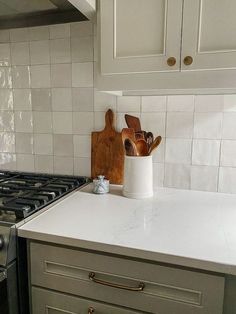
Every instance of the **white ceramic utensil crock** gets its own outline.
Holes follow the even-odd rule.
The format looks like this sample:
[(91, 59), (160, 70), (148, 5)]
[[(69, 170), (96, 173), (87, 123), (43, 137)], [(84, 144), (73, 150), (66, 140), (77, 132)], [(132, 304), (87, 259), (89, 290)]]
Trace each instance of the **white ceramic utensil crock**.
[(133, 198), (138, 199), (148, 198), (153, 196), (153, 175), (152, 156), (125, 156), (124, 173), (123, 195), (129, 198)]

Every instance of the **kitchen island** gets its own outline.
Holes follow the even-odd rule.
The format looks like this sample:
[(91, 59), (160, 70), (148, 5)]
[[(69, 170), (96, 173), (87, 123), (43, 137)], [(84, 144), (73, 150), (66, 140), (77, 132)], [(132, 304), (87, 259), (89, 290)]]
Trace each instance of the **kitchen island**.
[[(222, 313), (222, 303), (220, 299), (224, 297), (224, 313), (235, 313), (235, 309), (232, 299), (232, 290), (235, 285), (234, 275), (236, 275), (236, 196), (216, 193), (178, 190), (158, 187), (152, 199), (140, 200), (129, 199), (122, 196), (122, 190), (120, 186), (112, 186), (110, 194), (102, 195), (95, 195), (91, 193), (91, 184), (82, 190), (71, 194), (60, 202), (18, 229), (18, 236), (30, 239), (32, 268), (36, 272), (40, 264), (36, 257), (42, 255), (42, 262), (48, 271), (42, 271), (51, 275), (56, 273), (67, 279), (72, 276), (84, 283), (88, 278), (89, 284), (94, 284), (91, 271), (87, 277), (80, 269), (92, 269), (89, 261), (93, 260), (94, 269), (101, 275), (108, 269), (110, 264), (119, 266), (129, 258), (127, 267), (147, 269), (144, 275), (140, 270), (140, 275), (144, 280), (149, 268), (152, 274), (159, 273), (159, 279), (162, 273), (174, 271), (172, 277), (177, 281), (165, 283), (164, 278), (161, 286), (170, 287), (177, 286), (176, 291), (160, 292), (160, 282), (156, 287), (154, 279), (149, 289), (150, 293), (144, 293), (145, 297), (149, 296), (148, 302), (156, 296), (177, 301), (178, 307), (181, 301), (191, 306), (191, 311), (186, 311), (181, 307), (172, 313), (206, 313), (213, 314)], [(207, 290), (203, 292), (197, 282), (202, 282), (205, 287), (209, 286), (209, 290), (215, 291), (204, 305), (204, 298), (197, 297), (197, 292), (190, 295), (184, 295), (179, 277), (185, 277), (187, 282), (192, 282), (192, 289), (198, 291), (201, 295), (208, 294)], [(63, 255), (63, 251), (69, 260), (88, 261), (81, 264), (79, 269), (72, 264), (69, 273), (61, 268), (65, 263), (66, 259), (45, 264), (45, 260), (56, 255)], [(155, 306), (154, 300), (153, 307), (148, 308), (138, 306), (138, 310), (154, 313), (171, 313), (172, 309), (168, 304), (160, 304), (160, 312), (152, 311)], [(41, 281), (40, 277), (32, 275), (32, 284), (58, 290), (54, 286), (50, 286), (49, 279), (45, 278)], [(128, 275), (122, 269), (117, 272), (127, 281)], [(135, 308), (133, 300), (131, 304), (125, 301), (120, 305)], [(96, 261), (108, 267), (104, 269), (96, 268)], [(78, 248), (83, 256), (78, 257), (74, 255)], [(107, 278), (107, 273), (102, 280), (109, 281), (115, 277)], [(110, 298), (104, 297), (102, 301), (110, 303)], [(150, 286), (152, 277), (146, 279)], [(64, 291), (71, 294), (70, 287)], [(39, 297), (35, 296), (35, 300), (41, 301)], [(120, 309), (116, 313), (124, 313)], [(108, 260), (102, 260), (105, 255)], [(213, 307), (215, 312), (209, 312)], [(92, 292), (91, 297), (97, 295)], [(100, 258), (95, 258), (98, 253)], [(127, 268), (125, 264), (121, 268)], [(133, 273), (131, 282), (135, 276)], [(182, 294), (178, 296), (180, 289)], [(85, 293), (82, 297), (88, 297)], [(115, 304), (120, 303), (115, 300)]]

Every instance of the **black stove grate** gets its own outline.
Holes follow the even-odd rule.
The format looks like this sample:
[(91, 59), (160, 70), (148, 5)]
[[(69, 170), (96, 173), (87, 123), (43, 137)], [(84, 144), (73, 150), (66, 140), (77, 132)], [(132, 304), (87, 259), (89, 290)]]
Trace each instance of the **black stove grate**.
[(12, 172), (0, 172), (0, 216), (5, 214), (10, 215), (14, 215), (18, 219), (25, 218), (30, 215), (67, 194), (75, 189), (80, 187), (89, 181), (88, 178), (81, 176), (74, 176), (52, 175)]

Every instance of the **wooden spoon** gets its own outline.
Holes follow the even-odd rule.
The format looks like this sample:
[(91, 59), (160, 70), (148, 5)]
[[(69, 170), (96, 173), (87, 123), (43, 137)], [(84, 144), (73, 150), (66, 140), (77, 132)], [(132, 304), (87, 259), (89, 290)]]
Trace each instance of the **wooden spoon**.
[(161, 142), (162, 138), (161, 136), (157, 136), (151, 145), (148, 152), (148, 155), (152, 155), (150, 154), (154, 151), (153, 150), (157, 148)]
[(128, 128), (133, 128), (135, 132), (140, 132), (141, 130), (141, 126), (140, 119), (137, 117), (126, 114), (125, 113), (125, 118)]
[(124, 141), (124, 146), (126, 153), (127, 156), (137, 156), (137, 149), (135, 144), (131, 139), (127, 138)]
[(135, 146), (136, 144), (137, 154), (139, 156), (148, 156), (149, 151), (147, 142), (143, 139), (138, 139), (137, 141), (136, 139)]

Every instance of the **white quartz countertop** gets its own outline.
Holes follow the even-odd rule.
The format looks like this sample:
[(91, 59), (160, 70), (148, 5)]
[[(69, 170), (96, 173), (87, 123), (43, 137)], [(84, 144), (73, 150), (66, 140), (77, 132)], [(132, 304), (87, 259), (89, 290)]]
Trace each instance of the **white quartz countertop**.
[(216, 193), (191, 191), (163, 188), (157, 189), (153, 198), (145, 200), (136, 200), (123, 197), (120, 186), (113, 186), (110, 193), (105, 195), (96, 195), (91, 193), (91, 186), (87, 186), (82, 190), (71, 194), (63, 200), (25, 224), (18, 229), (18, 234), (22, 237), (54, 243), (106, 252), (196, 268), (236, 275), (236, 195), (231, 195)]

